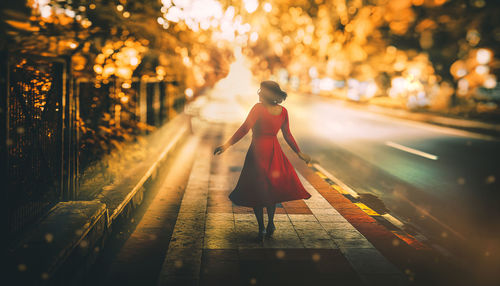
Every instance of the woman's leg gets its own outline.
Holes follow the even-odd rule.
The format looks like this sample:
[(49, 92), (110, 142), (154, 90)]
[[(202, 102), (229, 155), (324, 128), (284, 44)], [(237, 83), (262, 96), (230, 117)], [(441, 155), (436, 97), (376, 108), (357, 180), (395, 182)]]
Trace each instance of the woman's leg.
[(259, 229), (259, 230), (263, 230), (264, 228), (263, 211), (263, 207), (261, 206), (257, 207), (253, 207), (254, 212), (258, 223)]
[(273, 226), (274, 226), (274, 217), (276, 206), (276, 204), (274, 204), (272, 205), (266, 206), (268, 215), (268, 227)]

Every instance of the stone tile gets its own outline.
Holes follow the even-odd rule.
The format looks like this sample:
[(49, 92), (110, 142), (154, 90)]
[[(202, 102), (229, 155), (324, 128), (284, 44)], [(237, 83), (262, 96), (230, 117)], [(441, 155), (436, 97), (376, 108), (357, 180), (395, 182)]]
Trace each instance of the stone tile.
[(208, 198), (208, 193), (204, 191), (202, 192), (187, 191), (184, 195), (182, 199), (184, 200), (191, 201), (189, 202), (194, 201), (202, 203), (206, 202)]
[(241, 223), (236, 225), (235, 229), (234, 238), (235, 242), (237, 245), (238, 249), (247, 248), (262, 248), (262, 244), (257, 242), (256, 239), (258, 232), (257, 222), (256, 224), (248, 223)]
[(294, 226), (293, 225), (290, 220), (284, 221), (276, 221), (275, 219), (274, 224), (277, 228), (285, 229), (283, 228), (295, 230)]
[(191, 275), (194, 277), (198, 277), (199, 269), (201, 261), (202, 248), (185, 248), (169, 247), (167, 254), (169, 258), (164, 264), (165, 269), (170, 275), (175, 276), (186, 276)]
[(338, 247), (335, 243), (335, 242), (330, 239), (320, 239), (312, 237), (305, 237), (301, 239), (303, 243), (305, 248), (312, 248), (331, 249), (337, 249)]
[(212, 200), (207, 202), (207, 209), (210, 208), (210, 209), (215, 208), (228, 208), (226, 209), (232, 208), (231, 202), (227, 201), (214, 201)]
[(339, 212), (334, 209), (335, 208), (329, 207), (331, 208), (313, 208), (311, 209), (314, 215), (325, 214), (337, 216), (341, 216)]
[(324, 222), (328, 223), (335, 222), (347, 222), (347, 220), (343, 217), (340, 215), (322, 214), (315, 214), (315, 216), (317, 219), (319, 221), (323, 223)]
[(269, 248), (304, 248), (304, 246), (296, 231), (292, 228), (285, 228), (277, 226), (276, 229), (271, 238), (266, 238), (264, 241), (264, 247)]
[(233, 213), (208, 213), (206, 217), (207, 220), (223, 220), (227, 221), (228, 220), (232, 221), (234, 220), (234, 216)]
[(323, 226), (325, 230), (329, 231), (330, 230), (340, 230), (338, 229), (347, 230), (356, 230), (356, 229), (353, 225), (346, 221), (347, 222), (321, 222), (322, 227)]
[(205, 236), (203, 244), (203, 247), (209, 249), (232, 248), (236, 248), (234, 237), (234, 222), (231, 220), (207, 220), (206, 225), (205, 232)]
[(318, 199), (317, 201), (310, 202), (306, 202), (307, 205), (311, 210), (316, 209), (331, 209), (333, 208), (323, 197), (322, 199)]
[(256, 221), (256, 218), (254, 214), (245, 214), (235, 213), (234, 215), (235, 221)]
[(209, 219), (211, 220), (206, 220), (205, 227), (205, 229), (206, 231), (211, 229), (226, 228), (233, 228), (234, 226), (234, 221), (232, 220), (215, 220)]
[(235, 228), (238, 229), (245, 229), (258, 230), (258, 224), (256, 220), (248, 220), (240, 221), (236, 220), (235, 223)]
[(230, 237), (222, 236), (214, 236), (206, 237), (204, 241), (203, 248), (208, 249), (236, 249), (238, 245), (237, 241), (231, 238), (234, 236), (232, 234), (228, 236)]
[(177, 220), (204, 220), (206, 216), (206, 213), (204, 212), (194, 212), (182, 211), (177, 214)]
[(203, 242), (203, 237), (202, 235), (196, 236), (194, 236), (190, 234), (176, 234), (176, 235), (172, 237), (169, 246), (169, 248), (202, 248)]
[(310, 214), (288, 214), (289, 217), (292, 222), (317, 222), (317, 220), (315, 216)]
[(331, 239), (330, 235), (322, 228), (316, 228), (318, 229), (313, 228), (309, 229), (310, 228), (295, 228), (296, 231), (300, 238), (307, 238), (326, 239)]
[(306, 248), (320, 248), (333, 249), (338, 247), (336, 245), (326, 231), (323, 229), (319, 223), (311, 224), (307, 222), (307, 227), (305, 223), (295, 228), (295, 229), (299, 237)]
[[(285, 206), (284, 208), (288, 214), (295, 214), (306, 215), (304, 214), (310, 215), (312, 214), (311, 210), (306, 206), (300, 207), (291, 207)], [(278, 212), (278, 209), (277, 210)]]
[(332, 238), (341, 239), (358, 239), (363, 240), (361, 239), (366, 239), (359, 231), (351, 229), (330, 229), (326, 231), (328, 232), (328, 233)]
[(207, 208), (206, 200), (205, 203), (183, 201), (181, 204), (181, 210), (187, 209), (188, 210), (192, 210), (196, 209), (197, 211), (201, 211), (206, 212)]
[(320, 223), (316, 221), (292, 221), (292, 223), (295, 229), (303, 229), (307, 231), (311, 231), (314, 230), (314, 231), (319, 230), (324, 230)]
[(341, 248), (348, 249), (357, 248), (374, 249), (374, 246), (367, 240), (363, 238), (364, 239), (337, 239), (333, 238), (333, 239), (337, 245)]
[(378, 250), (374, 249), (355, 248), (351, 248), (345, 250), (344, 254), (349, 262), (351, 263), (358, 273), (369, 274), (397, 274), (401, 273), (398, 269), (383, 256)]
[[(290, 219), (289, 216), (286, 214), (275, 214), (274, 217), (274, 222), (281, 221), (288, 221), (289, 223)], [(267, 217), (265, 217), (265, 218), (267, 222)]]
[(205, 211), (208, 213), (233, 213), (233, 208), (230, 206), (224, 205), (222, 206), (207, 206), (207, 209), (201, 209)]

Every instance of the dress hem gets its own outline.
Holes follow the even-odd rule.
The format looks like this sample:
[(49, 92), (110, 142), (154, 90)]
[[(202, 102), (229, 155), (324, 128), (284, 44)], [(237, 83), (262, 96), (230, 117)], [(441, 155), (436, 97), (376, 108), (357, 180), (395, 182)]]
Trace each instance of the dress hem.
[(307, 200), (311, 198), (311, 194), (309, 197), (305, 198), (288, 199), (275, 201), (275, 202), (264, 203), (254, 204), (248, 204), (235, 202), (234, 200), (229, 197), (230, 201), (234, 204), (238, 206), (250, 207), (254, 207), (270, 205), (286, 202), (298, 200)]

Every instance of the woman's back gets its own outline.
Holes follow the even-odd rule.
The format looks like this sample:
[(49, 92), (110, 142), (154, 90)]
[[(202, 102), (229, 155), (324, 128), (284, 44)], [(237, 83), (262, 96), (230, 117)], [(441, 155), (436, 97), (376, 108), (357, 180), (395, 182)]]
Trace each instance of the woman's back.
[(246, 135), (249, 130), (252, 129), (252, 138), (257, 138), (267, 136), (276, 136), (279, 130), (281, 130), (288, 145), (297, 153), (301, 151), (292, 135), (289, 128), (289, 123), (288, 112), (286, 108), (282, 106), (282, 112), (277, 115), (271, 114), (264, 105), (263, 103), (259, 102), (253, 106), (244, 122), (227, 142), (229, 146), (234, 144), (239, 141), (242, 137)]

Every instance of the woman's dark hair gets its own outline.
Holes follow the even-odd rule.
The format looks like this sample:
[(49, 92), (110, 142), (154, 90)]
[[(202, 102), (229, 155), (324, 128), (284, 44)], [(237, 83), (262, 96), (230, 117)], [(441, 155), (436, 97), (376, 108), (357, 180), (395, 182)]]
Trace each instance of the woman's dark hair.
[(278, 83), (274, 81), (268, 80), (260, 82), (260, 86), (261, 88), (265, 88), (272, 92), (274, 96), (271, 98), (267, 98), (270, 104), (278, 104), (285, 100), (287, 96), (287, 93), (281, 89)]

